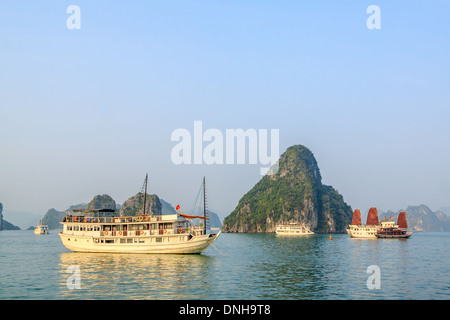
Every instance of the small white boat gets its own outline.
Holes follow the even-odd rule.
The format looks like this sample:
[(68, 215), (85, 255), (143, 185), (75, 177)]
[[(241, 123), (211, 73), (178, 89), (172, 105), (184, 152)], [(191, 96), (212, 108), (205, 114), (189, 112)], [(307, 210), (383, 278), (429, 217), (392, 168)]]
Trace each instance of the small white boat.
[(276, 226), (276, 234), (282, 236), (291, 236), (310, 235), (315, 233), (310, 230), (310, 228), (303, 224), (293, 223), (289, 223), (291, 224), (281, 224)]
[(43, 225), (41, 220), (39, 225), (34, 229), (34, 234), (40, 235), (45, 234), (49, 234), (48, 226), (47, 225)]

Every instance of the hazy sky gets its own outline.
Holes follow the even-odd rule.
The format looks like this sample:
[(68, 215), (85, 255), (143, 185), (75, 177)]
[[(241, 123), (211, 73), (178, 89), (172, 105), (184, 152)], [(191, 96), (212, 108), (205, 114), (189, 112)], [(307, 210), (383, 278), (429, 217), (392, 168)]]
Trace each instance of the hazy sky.
[[(320, 167), (324, 183), (336, 188), (352, 208), (366, 209), (374, 205), (383, 210), (397, 210), (411, 204), (426, 204), (432, 209), (450, 205), (450, 1), (268, 1), (264, 0), (64, 1), (33, 1), (1, 0), (0, 5), (0, 200), (7, 211), (26, 211), (44, 214), (50, 208), (64, 210), (71, 205), (89, 201), (97, 194), (110, 194), (119, 204), (140, 191), (147, 171), (149, 175), (149, 192), (185, 209), (192, 207), (203, 176), (207, 177), (209, 208), (224, 217), (234, 209), (240, 199), (260, 178), (260, 165), (174, 165), (170, 153), (177, 142), (170, 141), (172, 132), (181, 127), (193, 132), (194, 120), (202, 121), (204, 130), (214, 128), (225, 134), (226, 129), (279, 129), (280, 154), (293, 144), (303, 144), (313, 152)], [(368, 6), (379, 5), (381, 16), (381, 29), (370, 30), (366, 24)], [(80, 29), (68, 30), (66, 9), (73, 4), (80, 6)]]

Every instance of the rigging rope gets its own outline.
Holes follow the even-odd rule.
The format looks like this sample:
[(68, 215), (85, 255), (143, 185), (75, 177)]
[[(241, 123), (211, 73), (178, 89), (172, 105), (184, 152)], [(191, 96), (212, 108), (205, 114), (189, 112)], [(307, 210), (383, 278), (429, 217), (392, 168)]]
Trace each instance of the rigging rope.
[(201, 185), (198, 191), (197, 196), (194, 202), (192, 208), (191, 206), (190, 214), (194, 214), (195, 211), (194, 211), (198, 202), (199, 198), (201, 194), (202, 189), (202, 185)]
[(223, 255), (225, 256), (225, 254), (218, 249), (218, 248), (213, 245), (215, 244), (211, 244), (211, 246), (212, 246)]

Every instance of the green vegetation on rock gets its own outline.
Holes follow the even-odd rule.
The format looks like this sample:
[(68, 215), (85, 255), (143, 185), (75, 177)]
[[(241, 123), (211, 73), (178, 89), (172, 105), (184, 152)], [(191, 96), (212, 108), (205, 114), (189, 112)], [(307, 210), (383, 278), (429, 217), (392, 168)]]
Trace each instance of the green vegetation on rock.
[(293, 222), (304, 223), (316, 232), (344, 232), (347, 225), (351, 222), (352, 210), (344, 201), (342, 196), (334, 189), (321, 183), (321, 175), (315, 158), (310, 150), (300, 145), (296, 145), (287, 149), (280, 159), (278, 172), (273, 175), (266, 175), (246, 194), (242, 197), (234, 211), (224, 220), (223, 227), (224, 232), (274, 232), (277, 223), (286, 223)]
[[(144, 195), (143, 193), (139, 193), (134, 196), (126, 200), (122, 205), (119, 211), (119, 216), (134, 216), (143, 214)], [(160, 200), (158, 196), (154, 194), (151, 195), (147, 194), (146, 199), (146, 203), (145, 214), (154, 215), (162, 215), (162, 206)]]
[(91, 210), (94, 209), (111, 209), (116, 210), (116, 203), (112, 197), (106, 194), (102, 194), (104, 195), (96, 195), (91, 201), (86, 208)]

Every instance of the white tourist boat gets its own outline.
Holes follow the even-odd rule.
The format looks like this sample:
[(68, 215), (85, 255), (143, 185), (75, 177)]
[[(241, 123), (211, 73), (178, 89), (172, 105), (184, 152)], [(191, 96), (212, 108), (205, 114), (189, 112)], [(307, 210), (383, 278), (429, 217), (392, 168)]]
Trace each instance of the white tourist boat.
[[(115, 210), (110, 209), (90, 210), (79, 209), (68, 215), (62, 220), (63, 230), (59, 235), (63, 244), (69, 250), (80, 252), (125, 253), (200, 254), (210, 246), (218, 237), (221, 233), (207, 233), (206, 224), (195, 226), (190, 219), (200, 219), (207, 220), (206, 211), (204, 206), (204, 216), (185, 215), (181, 213), (166, 215), (152, 215), (144, 214), (136, 216), (115, 216)], [(146, 199), (144, 199), (144, 213)], [(203, 187), (206, 185), (203, 180)]]
[(377, 230), (381, 227), (378, 225), (349, 225), (347, 229), (346, 230), (349, 236), (353, 238), (369, 238), (376, 239)]
[(36, 226), (34, 230), (34, 234), (40, 235), (45, 234), (49, 234), (48, 226), (47, 225), (43, 225), (41, 220), (40, 224)]
[(282, 236), (291, 236), (310, 235), (315, 233), (310, 230), (310, 228), (303, 224), (293, 223), (289, 223), (291, 224), (280, 224), (276, 226), (276, 234)]
[(376, 208), (370, 208), (369, 213), (367, 219), (366, 225), (362, 225), (361, 220), (361, 215), (360, 210), (356, 209), (353, 214), (352, 223), (348, 226), (346, 230), (349, 236), (353, 238), (361, 238), (376, 239), (377, 230), (381, 227), (378, 220), (378, 213)]

